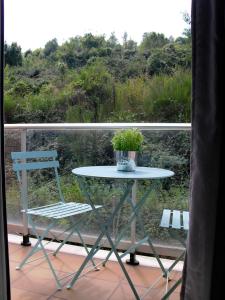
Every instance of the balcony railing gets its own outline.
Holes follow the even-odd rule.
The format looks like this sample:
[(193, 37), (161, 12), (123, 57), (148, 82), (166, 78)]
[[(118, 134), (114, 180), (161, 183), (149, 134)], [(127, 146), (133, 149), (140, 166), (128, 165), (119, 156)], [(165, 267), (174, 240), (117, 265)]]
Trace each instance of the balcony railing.
[[(82, 197), (79, 193), (79, 188), (74, 178), (71, 173), (71, 169), (83, 165), (105, 165), (114, 164), (114, 158), (111, 144), (112, 132), (118, 129), (133, 128), (139, 128), (143, 133), (145, 137), (145, 143), (144, 148), (138, 160), (139, 165), (165, 168), (172, 169), (176, 175), (169, 181), (164, 182), (161, 187), (159, 202), (156, 195), (147, 201), (143, 215), (145, 225), (153, 236), (157, 247), (160, 254), (167, 256), (175, 256), (180, 250), (180, 246), (173, 241), (169, 240), (168, 235), (159, 231), (158, 224), (161, 212), (164, 207), (173, 208), (187, 208), (188, 204), (190, 138), (191, 124), (187, 123), (109, 123), (81, 124), (62, 123), (58, 124), (5, 124), (5, 148), (8, 219), (9, 231), (25, 234), (29, 233), (29, 225), (26, 220), (20, 213), (19, 194), (15, 178), (12, 170), (12, 166), (10, 155), (11, 151), (23, 151), (57, 149), (59, 156), (62, 182), (65, 198)], [(96, 197), (99, 197), (97, 190), (101, 188), (101, 193), (110, 202), (114, 205), (118, 192), (117, 188), (110, 183), (109, 189), (104, 190), (100, 183), (96, 183)], [(136, 228), (132, 228), (125, 238), (120, 246), (120, 250), (127, 248), (128, 244), (139, 236), (138, 223)], [(84, 228), (87, 244), (92, 244), (95, 239), (95, 224), (91, 219), (93, 231)], [(121, 215), (121, 219), (116, 221), (111, 230), (115, 233), (125, 220)], [(41, 193), (43, 197), (45, 191), (40, 189), (40, 187), (34, 186), (33, 194)], [(149, 248), (143, 244), (139, 249), (140, 252), (149, 253)], [(28, 179), (24, 175), (22, 184), (26, 186)], [(72, 242), (77, 242), (77, 237), (74, 235), (71, 239)], [(40, 231), (44, 226), (44, 224), (40, 224)]]

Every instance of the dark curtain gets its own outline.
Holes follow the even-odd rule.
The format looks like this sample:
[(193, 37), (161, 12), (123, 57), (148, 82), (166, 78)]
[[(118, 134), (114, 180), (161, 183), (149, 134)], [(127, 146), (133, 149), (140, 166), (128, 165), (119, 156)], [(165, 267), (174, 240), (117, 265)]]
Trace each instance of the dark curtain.
[(4, 64), (3, 60), (4, 44), (4, 1), (0, 0), (0, 300), (10, 300), (10, 289), (9, 266), (8, 254), (7, 231), (6, 208), (5, 189), (4, 166), (4, 133), (3, 110), (3, 68)]
[(181, 299), (190, 300), (216, 300), (225, 299), (224, 291), (225, 253), (224, 241), (225, 233), (225, 134), (225, 110), (224, 106), (225, 98), (225, 0), (192, 0), (192, 32), (193, 52), (192, 121), (192, 146), (191, 171), (190, 226), (185, 263), (183, 274), (183, 280), (181, 292)]

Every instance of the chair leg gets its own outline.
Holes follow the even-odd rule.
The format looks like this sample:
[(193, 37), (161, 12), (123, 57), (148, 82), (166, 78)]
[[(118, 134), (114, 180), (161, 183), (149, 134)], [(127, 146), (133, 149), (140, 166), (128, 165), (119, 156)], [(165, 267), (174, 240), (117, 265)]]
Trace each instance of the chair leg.
[[(185, 255), (185, 249), (180, 255), (180, 256), (176, 258), (176, 259), (171, 265), (168, 269), (167, 271), (170, 273), (173, 269), (177, 263), (183, 259)], [(169, 232), (170, 236), (175, 239), (178, 240), (186, 249), (186, 246), (185, 241), (181, 240), (178, 234), (176, 233), (175, 232), (175, 231), (170, 229)]]
[(35, 225), (32, 219), (31, 215), (29, 215), (29, 220), (32, 227), (32, 230), (36, 236), (38, 240), (38, 244), (39, 244), (44, 254), (45, 258), (46, 259), (51, 270), (54, 278), (56, 282), (57, 288), (59, 290), (61, 290), (62, 287), (58, 278), (51, 262), (46, 251), (42, 242), (45, 236), (46, 235), (47, 235), (50, 230), (55, 226), (56, 222), (57, 221), (54, 221), (50, 224), (47, 227), (43, 234), (40, 237), (35, 227)]
[[(81, 222), (80, 220), (77, 222), (76, 223), (72, 217), (70, 217), (71, 223), (72, 221), (72, 226), (71, 226), (64, 231), (63, 233), (67, 232), (68, 231), (69, 233), (66, 238), (62, 241), (56, 250), (54, 251), (53, 256), (56, 256), (59, 251), (67, 242), (73, 233), (74, 233), (76, 226), (79, 226), (77, 225)], [(62, 234), (61, 232), (60, 236)]]
[[(30, 251), (25, 257), (19, 265), (19, 266), (16, 267), (17, 270), (21, 269), (26, 263), (29, 263), (28, 259), (33, 255), (42, 249), (39, 248), (38, 250), (39, 245), (40, 247), (40, 240), (39, 236), (36, 235), (36, 232), (35, 234), (37, 238), (37, 241), (35, 245), (34, 246)], [(41, 239), (43, 239), (45, 235), (49, 232), (49, 230), (53, 227), (51, 223), (42, 234), (41, 237)], [(29, 223), (32, 225), (33, 224), (32, 219), (29, 215), (28, 217)], [(33, 229), (33, 226), (32, 227)]]
[(38, 248), (39, 244), (40, 244), (39, 240), (38, 240), (35, 245), (33, 248), (32, 246), (32, 248), (22, 261), (16, 268), (16, 270), (20, 270), (27, 262), (28, 259), (34, 254), (39, 251), (41, 250), (39, 249)]
[[(90, 252), (87, 247), (87, 246), (84, 241), (78, 229), (76, 229), (76, 231), (83, 245), (83, 247), (84, 247), (87, 254), (88, 256)], [(100, 270), (96, 265), (93, 259), (93, 256), (91, 259), (92, 265), (93, 263), (94, 268), (96, 271)]]
[(54, 250), (53, 256), (56, 256), (59, 251), (66, 243), (74, 232), (74, 225), (70, 228), (71, 230), (69, 234), (68, 234), (66, 238), (62, 241), (55, 251)]
[(182, 279), (181, 277), (173, 286), (169, 289), (161, 299), (162, 300), (168, 300), (169, 298), (169, 297), (179, 285), (180, 283), (181, 285)]
[[(54, 256), (56, 256), (59, 251), (66, 243), (72, 235), (74, 232), (75, 231), (76, 231), (83, 246), (87, 254), (89, 254), (89, 250), (88, 250), (87, 246), (84, 241), (81, 234), (77, 228), (76, 228), (80, 222), (80, 221), (76, 223), (76, 222), (73, 221), (75, 220), (71, 220), (73, 224), (70, 228), (71, 231), (70, 232), (67, 236), (54, 252), (53, 255)], [(91, 261), (95, 269), (95, 270), (99, 270), (99, 269), (96, 265), (93, 259), (91, 259)]]
[[(176, 259), (171, 265), (168, 269), (167, 272), (167, 282), (166, 291), (165, 295), (160, 299), (163, 300), (168, 300), (170, 295), (172, 294), (177, 287), (181, 282), (182, 281), (182, 277), (176, 281), (174, 285), (170, 288), (168, 290), (168, 284), (169, 276), (170, 272), (174, 269), (175, 265), (184, 258), (185, 253), (185, 249), (180, 255), (180, 256), (176, 258)], [(181, 245), (182, 244), (185, 248), (186, 246), (185, 242), (181, 239), (180, 238), (178, 234), (172, 230), (169, 230), (169, 232), (172, 238), (174, 238), (180, 241)]]
[(185, 252), (186, 251), (183, 251), (180, 256), (176, 258), (176, 259), (171, 265), (168, 269), (168, 272), (171, 272), (172, 270), (179, 261), (184, 258)]

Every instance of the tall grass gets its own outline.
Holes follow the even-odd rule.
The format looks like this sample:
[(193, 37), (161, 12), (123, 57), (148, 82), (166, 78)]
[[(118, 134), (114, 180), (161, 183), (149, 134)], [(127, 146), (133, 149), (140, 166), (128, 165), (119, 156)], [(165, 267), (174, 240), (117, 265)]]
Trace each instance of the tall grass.
[(149, 121), (166, 122), (189, 122), (191, 113), (191, 73), (188, 71), (178, 70), (172, 75), (164, 76), (166, 75), (161, 75), (153, 77), (148, 83), (148, 93), (144, 101), (144, 110)]
[(135, 116), (133, 121), (162, 122), (189, 122), (191, 113), (191, 75), (190, 71), (178, 70), (172, 75), (159, 75), (152, 77), (141, 77), (127, 80), (125, 83), (120, 83), (116, 84), (116, 101), (115, 110), (118, 114), (122, 111), (126, 111), (127, 117), (129, 114)]

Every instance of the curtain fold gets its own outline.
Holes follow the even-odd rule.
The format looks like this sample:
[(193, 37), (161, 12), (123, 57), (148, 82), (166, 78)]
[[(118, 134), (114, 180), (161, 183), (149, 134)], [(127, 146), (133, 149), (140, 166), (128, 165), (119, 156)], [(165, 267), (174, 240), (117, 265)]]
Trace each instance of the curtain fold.
[(4, 160), (4, 133), (3, 110), (3, 82), (4, 60), (4, 0), (0, 0), (0, 300), (10, 300), (10, 285), (9, 266), (8, 253), (7, 230), (7, 226), (6, 205), (5, 191)]
[(181, 291), (181, 299), (186, 300), (215, 300), (225, 298), (223, 284), (223, 275), (225, 268), (225, 248), (223, 244), (225, 225), (225, 151), (224, 143), (225, 135), (225, 117), (224, 113), (225, 91), (225, 0), (192, 0), (192, 45), (193, 49), (192, 64), (192, 145), (191, 170), (190, 226), (187, 244), (187, 250), (183, 273), (183, 279)]

